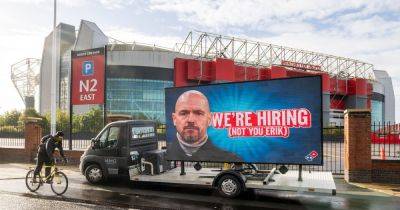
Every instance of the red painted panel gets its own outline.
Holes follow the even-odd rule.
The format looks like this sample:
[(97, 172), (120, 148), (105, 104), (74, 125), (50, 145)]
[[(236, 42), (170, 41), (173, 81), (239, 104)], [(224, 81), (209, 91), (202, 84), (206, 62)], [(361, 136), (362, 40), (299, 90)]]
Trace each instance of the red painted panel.
[(356, 78), (356, 95), (367, 95), (367, 80), (365, 79), (360, 78)]
[(270, 79), (280, 78), (284, 78), (287, 77), (287, 73), (286, 68), (279, 66), (272, 66), (271, 68), (270, 75)]
[(215, 77), (213, 79), (215, 78), (216, 81), (235, 81), (235, 68), (234, 61), (229, 59), (219, 58), (217, 58), (215, 62), (215, 69), (214, 73)]
[(341, 98), (331, 98), (330, 108), (333, 109), (339, 109), (344, 110), (345, 108), (345, 101)]
[(347, 95), (347, 80), (338, 79), (335, 77), (334, 77), (330, 79), (330, 91), (332, 94), (343, 95)]
[(270, 69), (268, 68), (263, 68), (261, 69), (260, 70), (260, 80), (270, 79), (269, 75), (270, 76), (271, 75), (267, 72), (270, 72)]
[(245, 68), (242, 66), (235, 65), (235, 81), (245, 81)]
[(353, 78), (355, 79), (348, 80), (349, 94), (350, 95), (362, 95), (366, 96), (368, 92), (367, 89), (367, 81), (366, 79), (358, 78)]
[(349, 79), (348, 81), (347, 79), (348, 89), (348, 94), (351, 95), (355, 95), (356, 93), (356, 80), (354, 79)]
[(328, 74), (324, 73), (321, 74), (322, 78), (322, 91), (325, 93), (329, 93), (330, 85), (330, 78)]
[(252, 67), (245, 67), (246, 76), (246, 80), (257, 80), (258, 78), (258, 68)]
[(187, 61), (187, 78), (188, 80), (197, 81), (207, 81), (207, 82), (211, 81), (211, 61), (192, 60), (192, 59)]
[(305, 76), (316, 75), (314, 74), (309, 72), (294, 70), (288, 70), (287, 72), (287, 76), (290, 77), (300, 77)]
[(185, 86), (189, 85), (188, 81), (187, 80), (187, 59), (177, 58), (175, 58), (174, 61), (174, 86), (177, 87)]
[[(235, 81), (247, 81), (252, 80), (265, 79), (267, 78), (266, 74), (268, 69), (264, 68), (249, 67), (243, 66), (235, 65)], [(260, 73), (260, 77), (259, 75)]]

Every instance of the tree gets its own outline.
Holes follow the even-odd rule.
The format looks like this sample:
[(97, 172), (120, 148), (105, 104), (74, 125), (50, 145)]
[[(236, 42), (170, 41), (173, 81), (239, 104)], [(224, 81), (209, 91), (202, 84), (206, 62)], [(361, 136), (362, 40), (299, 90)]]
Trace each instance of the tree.
[[(57, 108), (56, 115), (56, 130), (61, 130), (65, 132), (69, 131), (69, 114), (65, 111), (58, 109)], [(51, 117), (50, 113), (46, 113), (42, 120), (43, 132), (45, 134), (46, 134), (50, 133), (51, 121)]]
[(96, 133), (100, 131), (102, 129), (103, 125), (103, 112), (100, 108), (96, 107), (94, 108), (93, 108), (88, 112), (84, 114), (80, 115), (74, 115), (73, 118), (73, 132), (81, 132)]
[(1, 126), (5, 125), (5, 121), (4, 116), (0, 115), (0, 126)]
[(7, 125), (18, 126), (18, 122), (21, 115), (21, 112), (16, 110), (11, 110), (13, 111), (7, 111), (3, 116), (3, 121), (4, 125)]
[(23, 116), (27, 117), (31, 117), (42, 118), (42, 117), (36, 110), (32, 108), (29, 108), (25, 110), (23, 114)]

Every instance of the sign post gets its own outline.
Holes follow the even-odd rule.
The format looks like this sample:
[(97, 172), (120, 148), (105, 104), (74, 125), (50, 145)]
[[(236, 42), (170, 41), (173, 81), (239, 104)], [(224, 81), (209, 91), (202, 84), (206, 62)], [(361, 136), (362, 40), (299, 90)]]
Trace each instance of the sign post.
[(73, 105), (103, 104), (105, 110), (105, 68), (106, 64), (105, 57), (105, 48), (96, 48), (88, 50), (80, 51), (71, 51), (71, 72), (70, 79), (71, 77), (70, 90), (71, 95), (70, 98), (70, 141), (69, 146), (71, 150), (72, 144), (72, 121)]

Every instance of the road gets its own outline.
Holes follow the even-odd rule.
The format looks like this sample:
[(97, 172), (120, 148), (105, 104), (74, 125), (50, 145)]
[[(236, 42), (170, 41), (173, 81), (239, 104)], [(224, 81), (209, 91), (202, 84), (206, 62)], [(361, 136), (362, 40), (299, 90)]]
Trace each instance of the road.
[(387, 210), (399, 208), (400, 202), (399, 197), (392, 196), (347, 184), (341, 179), (335, 180), (339, 193), (335, 196), (325, 194), (267, 191), (258, 191), (248, 194), (236, 199), (227, 199), (217, 196), (212, 190), (151, 184), (133, 183), (123, 179), (113, 180), (103, 185), (95, 186), (88, 184), (75, 166), (63, 170), (69, 177), (70, 185), (64, 196), (55, 196), (48, 185), (41, 187), (37, 193), (30, 193), (25, 187), (24, 178), (28, 165), (22, 164), (0, 164), (0, 209), (13, 209), (59, 209), (125, 209), (129, 208), (138, 209), (325, 209), (383, 209)]
[(1, 209), (9, 209), (28, 210), (57, 209), (68, 209), (73, 210), (77, 209), (81, 210), (90, 209), (106, 210), (111, 209), (123, 209), (125, 208), (97, 205), (79, 202), (75, 202), (63, 201), (45, 198), (29, 194), (26, 194), (22, 196), (18, 194), (9, 193), (9, 194), (4, 193), (0, 193), (1, 199), (0, 198), (1, 205)]

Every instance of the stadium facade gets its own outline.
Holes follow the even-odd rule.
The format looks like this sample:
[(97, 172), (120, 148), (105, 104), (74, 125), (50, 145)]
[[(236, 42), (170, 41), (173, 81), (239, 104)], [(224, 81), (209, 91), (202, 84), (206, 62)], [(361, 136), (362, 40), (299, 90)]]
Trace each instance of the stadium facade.
[[(246, 44), (246, 54), (243, 59), (238, 57), (239, 51), (245, 49), (232, 49), (231, 56), (228, 52), (229, 44), (224, 45), (221, 36), (214, 36), (220, 41), (214, 41), (214, 45), (197, 47), (192, 43), (202, 43), (201, 40), (189, 40), (189, 35), (179, 49), (174, 50), (156, 46), (133, 43), (126, 43), (118, 42), (106, 36), (95, 23), (82, 20), (77, 34), (74, 26), (62, 23), (58, 25), (55, 32), (57, 37), (57, 107), (63, 110), (69, 111), (70, 97), (71, 51), (75, 51), (106, 47), (106, 93), (105, 100), (107, 115), (126, 115), (141, 119), (146, 118), (165, 123), (164, 98), (164, 88), (168, 87), (225, 82), (280, 78), (311, 75), (317, 74), (322, 75), (323, 109), (324, 126), (343, 124), (343, 110), (351, 108), (372, 109), (372, 121), (377, 122), (394, 121), (395, 112), (393, 87), (390, 76), (383, 70), (374, 70), (372, 65), (354, 61), (355, 70), (348, 73), (341, 68), (346, 65), (350, 67), (349, 59), (342, 65), (338, 65), (338, 71), (330, 71), (328, 61), (334, 57), (317, 53), (287, 48), (287, 52), (294, 52), (291, 57), (282, 58), (286, 51), (277, 52), (275, 57), (281, 59), (269, 59), (264, 64), (261, 55), (267, 51), (257, 42), (253, 48), (248, 49)], [(43, 114), (50, 111), (52, 32), (45, 39), (40, 72), (39, 112)], [(74, 105), (72, 113), (83, 113), (98, 105)], [(313, 55), (313, 59), (293, 60), (294, 57), (299, 57), (300, 53), (306, 56)], [(258, 50), (258, 60), (251, 62), (252, 55), (248, 54), (253, 49), (253, 53)], [(266, 45), (271, 52), (276, 52), (273, 45)], [(185, 51), (186, 44), (190, 43), (190, 51)], [(236, 40), (232, 39), (229, 43), (233, 44)], [(358, 69), (363, 69), (359, 74)]]

